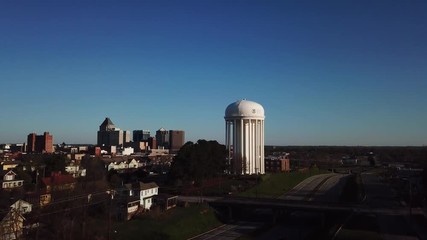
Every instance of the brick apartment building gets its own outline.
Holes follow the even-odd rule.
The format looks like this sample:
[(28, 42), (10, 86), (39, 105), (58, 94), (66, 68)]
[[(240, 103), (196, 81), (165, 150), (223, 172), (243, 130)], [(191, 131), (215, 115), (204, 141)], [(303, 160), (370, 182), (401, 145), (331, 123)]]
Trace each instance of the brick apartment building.
[(36, 133), (32, 133), (28, 135), (27, 140), (27, 152), (30, 153), (53, 153), (53, 136), (49, 134), (50, 133), (45, 131), (43, 135), (36, 135)]

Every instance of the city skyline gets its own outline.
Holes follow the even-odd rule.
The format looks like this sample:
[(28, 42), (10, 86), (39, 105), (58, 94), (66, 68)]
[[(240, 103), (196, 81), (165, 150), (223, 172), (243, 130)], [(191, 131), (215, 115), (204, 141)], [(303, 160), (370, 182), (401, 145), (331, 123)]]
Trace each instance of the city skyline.
[(100, 122), (109, 116), (119, 128), (128, 130), (149, 129), (152, 133), (160, 128), (185, 130), (186, 140), (211, 139), (224, 144), (224, 112), (229, 103), (245, 98), (262, 104), (265, 109), (265, 145), (350, 145), (377, 146), (427, 146), (427, 113), (424, 109), (427, 104), (427, 59), (426, 2), (378, 1), (319, 2), (203, 1), (123, 1), (53, 1), (31, 2), (3, 1), (0, 5), (0, 42), (1, 46), (0, 73), (2, 112), (0, 120), (0, 143), (25, 143), (28, 133), (49, 131), (56, 142), (95, 144), (97, 139), (96, 132)]

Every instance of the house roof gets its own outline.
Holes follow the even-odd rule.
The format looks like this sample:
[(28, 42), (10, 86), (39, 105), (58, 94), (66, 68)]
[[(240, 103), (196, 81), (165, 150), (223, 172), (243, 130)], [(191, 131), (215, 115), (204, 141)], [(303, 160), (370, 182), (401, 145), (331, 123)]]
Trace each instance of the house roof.
[(16, 175), (14, 176), (18, 175), (12, 170), (8, 170), (7, 173), (5, 170), (4, 175)]
[(16, 176), (19, 176), (12, 170), (7, 170), (5, 171), (1, 170), (0, 173), (0, 177), (1, 177), (0, 181), (3, 182), (7, 180), (4, 180), (4, 177), (7, 176), (15, 176), (13, 181), (17, 181), (22, 179), (18, 179), (20, 178)]
[(46, 177), (42, 179), (43, 183), (48, 186), (53, 185), (63, 185), (76, 182), (73, 176), (71, 175), (67, 175), (57, 174), (50, 177)]
[(0, 164), (3, 165), (18, 165), (22, 163), (19, 161), (13, 161), (7, 160), (9, 161), (2, 161)]
[(32, 204), (26, 201), (20, 199), (18, 200), (9, 207), (14, 208), (21, 206), (30, 205), (32, 206)]
[(101, 160), (104, 161), (106, 163), (112, 163), (116, 162), (118, 163), (126, 161), (128, 161), (129, 157), (125, 156), (121, 156), (117, 157), (118, 156), (114, 157), (104, 158)]
[(154, 188), (158, 188), (159, 186), (154, 182), (146, 183), (140, 182), (140, 190), (145, 190)]

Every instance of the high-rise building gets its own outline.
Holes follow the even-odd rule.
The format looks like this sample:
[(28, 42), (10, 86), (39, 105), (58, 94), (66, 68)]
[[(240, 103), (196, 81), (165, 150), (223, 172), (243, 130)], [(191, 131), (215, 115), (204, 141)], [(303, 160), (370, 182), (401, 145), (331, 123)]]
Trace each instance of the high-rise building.
[(137, 142), (146, 141), (150, 138), (150, 131), (148, 130), (134, 130), (133, 133), (133, 142)]
[(27, 151), (29, 153), (53, 153), (53, 136), (49, 134), (50, 133), (45, 131), (43, 135), (36, 135), (36, 133), (32, 133), (28, 135), (27, 140), (27, 146), (28, 144)]
[(123, 131), (123, 144), (127, 143), (131, 141), (131, 132), (129, 131)]
[(148, 140), (148, 144), (151, 150), (152, 149), (156, 149), (157, 147), (157, 145), (156, 138), (152, 137), (151, 136)]
[(36, 133), (32, 133), (28, 135), (27, 140), (27, 151), (28, 153), (32, 153), (36, 152), (36, 135), (37, 137)]
[(181, 130), (170, 130), (169, 133), (169, 144), (171, 152), (176, 152), (184, 145), (185, 141), (185, 132)]
[(156, 139), (157, 147), (159, 148), (163, 148), (168, 149), (169, 147), (169, 131), (163, 128), (160, 128), (160, 129), (156, 131)]
[(130, 142), (130, 131), (124, 131), (118, 128), (116, 128), (112, 121), (107, 117), (100, 126), (97, 135), (97, 145), (100, 146), (123, 146), (124, 143)]

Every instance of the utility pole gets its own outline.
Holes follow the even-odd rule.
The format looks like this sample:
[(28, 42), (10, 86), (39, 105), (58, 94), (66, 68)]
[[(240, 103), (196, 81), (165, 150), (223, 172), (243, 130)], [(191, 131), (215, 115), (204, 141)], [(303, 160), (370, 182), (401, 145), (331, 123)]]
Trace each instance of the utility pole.
[(109, 201), (108, 218), (108, 240), (111, 240), (111, 215), (112, 201), (114, 198), (114, 190), (110, 190), (106, 192), (110, 195)]
[(408, 178), (409, 186), (409, 209), (410, 217), (412, 217), (412, 188), (411, 177)]
[(92, 195), (90, 194), (88, 194), (87, 201), (87, 205), (83, 199), (83, 216), (82, 233), (82, 239), (86, 239), (86, 222), (87, 210), (87, 206), (89, 203), (91, 199)]

